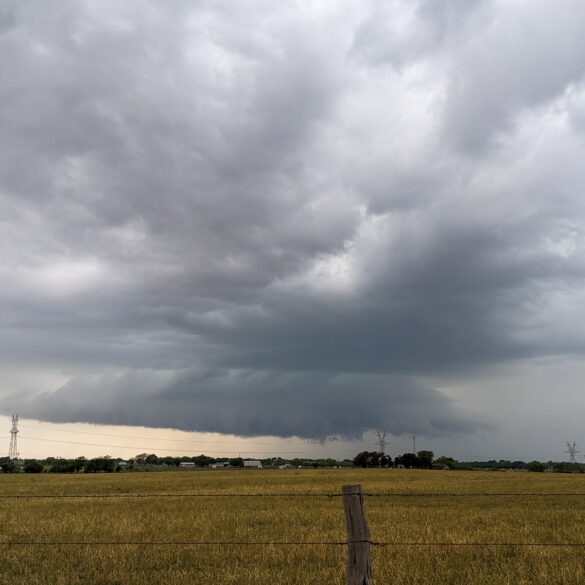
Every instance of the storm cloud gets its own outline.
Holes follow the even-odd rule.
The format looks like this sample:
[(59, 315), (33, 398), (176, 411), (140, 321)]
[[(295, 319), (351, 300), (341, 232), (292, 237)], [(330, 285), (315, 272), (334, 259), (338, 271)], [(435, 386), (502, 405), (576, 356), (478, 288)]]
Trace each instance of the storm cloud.
[(360, 439), (365, 429), (378, 428), (388, 425), (397, 434), (408, 433), (413, 427), (430, 437), (452, 432), (468, 433), (477, 427), (446, 398), (437, 391), (399, 376), (302, 374), (279, 374), (247, 371), (197, 370), (170, 378), (157, 372), (126, 373), (122, 375), (72, 380), (59, 390), (36, 397), (27, 414), (35, 418), (46, 418), (55, 422), (84, 421), (92, 423), (108, 422), (117, 425), (141, 425), (236, 434), (243, 437), (259, 435), (292, 436), (317, 440), (338, 436), (347, 439)]
[(486, 376), (506, 365), (554, 356), (582, 356), (585, 350), (584, 171), (585, 122), (585, 9), (581, 2), (446, 2), (363, 2), (275, 4), (264, 2), (63, 2), (52, 5), (42, 2), (5, 2), (0, 13), (0, 277), (0, 364), (62, 372), (69, 380), (61, 387), (4, 388), (1, 405), (44, 420), (146, 425), (251, 435), (358, 437), (366, 429), (385, 428), (394, 433), (471, 433), (487, 424), (481, 414), (466, 412), (437, 389), (448, 380)]

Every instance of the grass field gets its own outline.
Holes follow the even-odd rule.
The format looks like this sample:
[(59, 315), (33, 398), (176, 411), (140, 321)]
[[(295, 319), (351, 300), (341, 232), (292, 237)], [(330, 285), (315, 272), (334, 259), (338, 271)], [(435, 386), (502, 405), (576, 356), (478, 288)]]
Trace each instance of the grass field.
[[(585, 476), (554, 474), (331, 469), (327, 470), (237, 470), (197, 472), (90, 475), (0, 475), (0, 496), (27, 495), (68, 495), (72, 498), (0, 499), (0, 581), (1, 585), (72, 584), (120, 585), (139, 584), (181, 585), (211, 583), (215, 585), (239, 584), (344, 585), (346, 546), (255, 545), (115, 544), (4, 544), (17, 542), (184, 543), (199, 541), (244, 542), (335, 542), (347, 539), (341, 497), (158, 497), (171, 494), (287, 493), (306, 494), (340, 493), (343, 483), (361, 483), (367, 493), (433, 493), (428, 497), (366, 497), (366, 510), (374, 542), (426, 543), (456, 543), (460, 545), (373, 547), (373, 572), (375, 584), (585, 584), (585, 495), (538, 496), (545, 493), (585, 494)], [(584, 543), (582, 547), (513, 546), (505, 543)], [(151, 494), (157, 497), (87, 498), (81, 496)], [(489, 497), (484, 493), (527, 493), (535, 495)], [(461, 546), (467, 543), (500, 543), (506, 546)], [(452, 493), (477, 495), (456, 497)]]

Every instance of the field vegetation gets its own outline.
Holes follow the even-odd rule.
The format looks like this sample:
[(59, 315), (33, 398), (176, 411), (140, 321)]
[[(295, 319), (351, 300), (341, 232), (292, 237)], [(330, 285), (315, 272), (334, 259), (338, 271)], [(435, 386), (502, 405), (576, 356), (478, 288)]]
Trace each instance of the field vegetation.
[[(366, 498), (366, 508), (373, 541), (399, 545), (373, 547), (373, 571), (375, 584), (441, 585), (446, 584), (580, 584), (585, 582), (585, 506), (585, 485), (585, 475), (532, 474), (525, 472), (472, 472), (376, 469), (286, 470), (232, 470), (118, 474), (57, 475), (39, 474), (0, 475), (0, 582), (4, 585), (76, 585), (83, 584), (108, 585), (147, 584), (184, 585), (197, 583), (275, 585), (345, 584), (345, 545), (193, 545), (192, 542), (340, 542), (346, 539), (342, 499), (318, 494), (339, 494), (344, 483), (361, 483), (365, 492), (396, 495)], [(309, 494), (305, 497), (184, 497), (187, 494)], [(584, 546), (515, 546), (519, 543), (579, 544)], [(71, 497), (5, 498), (18, 495)], [(434, 494), (424, 498), (403, 494)], [(488, 542), (495, 546), (474, 546)], [(487, 496), (493, 494), (532, 494)]]

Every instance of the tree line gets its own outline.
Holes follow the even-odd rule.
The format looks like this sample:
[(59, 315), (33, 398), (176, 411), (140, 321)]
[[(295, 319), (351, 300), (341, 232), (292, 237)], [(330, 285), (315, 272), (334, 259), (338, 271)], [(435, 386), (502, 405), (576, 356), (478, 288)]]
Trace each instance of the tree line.
[(16, 462), (9, 459), (8, 457), (0, 458), (0, 467), (4, 473), (13, 473), (18, 472), (22, 469), (26, 473), (97, 473), (104, 472), (108, 473), (120, 471), (119, 460), (114, 459), (107, 455), (91, 459), (80, 457), (73, 459), (67, 459), (50, 457), (42, 460), (34, 459), (25, 459), (21, 466)]
[[(372, 451), (364, 451), (359, 453), (354, 457), (353, 462), (354, 466), (366, 468), (377, 467), (388, 468), (392, 467), (416, 469), (431, 469), (435, 463), (433, 451), (422, 450), (415, 453), (407, 453), (397, 456), (393, 461), (391, 457), (382, 452)], [(437, 459), (439, 465), (442, 459), (448, 459), (442, 457)]]
[(416, 453), (406, 453), (396, 456), (394, 460), (388, 455), (381, 452), (371, 451), (364, 451), (359, 453), (353, 458), (354, 467), (371, 468), (386, 468), (429, 469), (460, 470), (522, 470), (534, 472), (579, 473), (585, 472), (585, 465), (580, 463), (558, 462), (549, 461), (545, 462), (537, 461), (523, 462), (525, 461), (497, 460), (460, 462), (450, 457), (442, 456), (435, 459), (432, 451), (423, 450)]
[[(161, 470), (180, 467), (181, 463), (191, 463), (198, 468), (208, 468), (211, 464), (220, 463), (231, 468), (243, 468), (246, 459), (239, 457), (224, 457), (216, 458), (205, 455), (175, 457), (171, 456), (160, 457), (151, 453), (141, 453), (127, 460), (106, 456), (89, 459), (82, 457), (72, 459), (49, 457), (45, 459), (27, 459), (17, 462), (11, 460), (7, 457), (0, 458), (0, 471), (4, 473), (14, 473), (23, 471), (27, 473), (107, 473), (125, 471)], [(260, 459), (263, 468), (280, 467), (285, 466), (299, 468), (350, 467), (354, 464), (349, 459), (338, 461), (332, 458), (311, 459), (303, 458), (284, 459), (280, 457)]]
[[(375, 451), (364, 451), (357, 454), (353, 459), (338, 460), (331, 458), (312, 459), (308, 458), (285, 459), (280, 457), (264, 458), (260, 460), (264, 468), (288, 467), (303, 468), (357, 467), (366, 468), (446, 469), (457, 470), (524, 470), (533, 472), (580, 473), (585, 472), (585, 465), (579, 463), (557, 462), (494, 460), (461, 462), (446, 456), (435, 457), (432, 451), (422, 450), (415, 453), (405, 453), (397, 456), (393, 459), (389, 455)], [(205, 455), (175, 457), (171, 456), (160, 457), (150, 453), (141, 453), (126, 461), (106, 455), (90, 459), (83, 457), (72, 459), (49, 457), (45, 459), (28, 459), (18, 462), (12, 461), (7, 457), (0, 458), (0, 472), (7, 473), (23, 472), (30, 473), (108, 473), (126, 471), (161, 470), (180, 467), (181, 463), (191, 463), (198, 468), (208, 468), (210, 464), (221, 463), (230, 468), (243, 468), (245, 459), (241, 457), (224, 457), (216, 458)]]

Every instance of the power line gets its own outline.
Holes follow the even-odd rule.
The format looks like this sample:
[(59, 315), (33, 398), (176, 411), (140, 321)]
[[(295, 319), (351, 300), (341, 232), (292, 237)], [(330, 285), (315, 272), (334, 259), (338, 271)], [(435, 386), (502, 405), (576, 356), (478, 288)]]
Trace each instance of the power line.
[[(205, 448), (206, 445), (236, 445), (232, 451), (213, 451), (216, 453), (233, 453), (237, 452), (256, 453), (259, 451), (243, 451), (237, 446), (238, 442), (245, 441), (245, 446), (260, 445), (268, 445), (273, 447), (270, 451), (260, 451), (264, 453), (269, 453), (278, 452), (282, 453), (313, 454), (315, 451), (281, 451), (278, 446), (278, 441), (291, 441), (291, 438), (278, 437), (273, 441), (251, 441), (245, 437), (238, 437), (230, 441), (223, 441), (188, 439), (177, 439), (164, 437), (150, 436), (124, 435), (56, 428), (54, 429), (48, 429), (42, 424), (36, 424), (27, 422), (26, 426), (50, 432), (80, 434), (129, 439), (150, 440), (155, 441), (184, 443), (189, 444), (198, 449), (200, 447)], [(110, 445), (93, 444), (93, 443), (70, 442), (70, 444), (76, 444), (92, 446), (100, 446), (109, 447)], [(154, 448), (147, 448), (162, 451), (177, 451), (192, 452), (189, 450)], [(125, 446), (111, 445), (118, 448), (145, 448), (138, 446)], [(49, 423), (50, 425), (69, 424), (67, 423)], [(57, 440), (43, 439), (48, 441), (57, 442)], [(40, 440), (40, 439), (29, 437), (35, 440)], [(60, 441), (66, 443), (66, 441)]]
[[(150, 447), (131, 445), (133, 446), (123, 445), (103, 444), (69, 441), (26, 436), (22, 436), (23, 439), (65, 444), (89, 446), (111, 448), (145, 450), (175, 452), (193, 453), (193, 449), (174, 449), (155, 447)], [(281, 451), (276, 448), (269, 451), (260, 451), (256, 450), (250, 451), (245, 451), (235, 448), (228, 451), (205, 450), (209, 453), (220, 454), (233, 454), (237, 452), (251, 454), (270, 454), (276, 452), (284, 454), (309, 454), (312, 452), (304, 451)]]
[[(55, 432), (64, 433), (70, 433), (88, 435), (102, 436), (120, 438), (141, 439), (171, 442), (177, 442), (186, 443), (219, 445), (220, 444), (232, 444), (240, 440), (249, 441), (245, 438), (241, 439), (234, 439), (234, 441), (204, 441), (180, 439), (175, 439), (151, 436), (120, 435), (108, 433), (101, 433), (85, 431), (81, 431), (61, 429), (55, 429)], [(272, 445), (275, 443), (263, 441), (265, 442), (258, 442), (246, 443), (253, 445)], [(31, 426), (35, 428), (46, 430), (45, 426), (27, 423), (27, 427)]]

